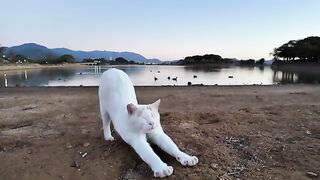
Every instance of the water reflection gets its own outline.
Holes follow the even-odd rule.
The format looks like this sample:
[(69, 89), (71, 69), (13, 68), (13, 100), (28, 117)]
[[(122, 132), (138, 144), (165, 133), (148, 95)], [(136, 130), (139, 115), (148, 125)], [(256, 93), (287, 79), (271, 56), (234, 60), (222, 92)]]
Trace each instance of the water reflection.
[(314, 72), (309, 72), (307, 71), (303, 73), (299, 72), (278, 71), (276, 71), (275, 69), (274, 74), (273, 81), (276, 82), (283, 84), (287, 84), (302, 83), (311, 84), (320, 83), (320, 73)]
[(4, 86), (7, 87), (8, 87), (8, 81), (5, 73), (4, 76)]
[(263, 72), (265, 67), (266, 66), (258, 66), (258, 69)]
[(261, 84), (266, 85), (282, 83), (284, 84), (293, 83), (320, 83), (320, 71), (298, 71), (273, 69), (269, 67), (245, 67), (233, 66), (220, 68), (215, 66), (158, 66), (154, 65), (150, 66), (144, 66), (130, 65), (128, 66), (86, 66), (79, 68), (54, 68), (31, 70), (21, 70), (5, 72), (0, 72), (0, 87), (31, 86), (97, 86), (99, 83), (100, 77), (103, 72), (112, 67), (115, 67), (124, 71), (129, 75), (132, 80), (134, 85), (140, 86), (147, 85), (155, 86), (168, 85), (187, 85), (189, 82), (193, 84), (217, 85), (240, 85)]
[[(184, 66), (184, 68), (186, 71), (199, 72), (220, 72), (222, 68), (217, 66), (206, 65), (202, 65), (200, 66)], [(224, 67), (227, 68), (229, 67)]]
[[(142, 73), (147, 70), (148, 67), (144, 66), (132, 65), (134, 66), (112, 66), (108, 68), (115, 68), (120, 69), (130, 75), (136, 75)], [(151, 70), (156, 71), (158, 70), (158, 68), (152, 67), (150, 67)]]
[(94, 73), (97, 74), (101, 74), (101, 66), (94, 66)]
[(25, 86), (43, 86), (47, 85), (49, 81), (56, 80), (60, 80), (64, 79), (66, 81), (74, 74), (72, 69), (67, 69), (59, 68), (61, 69), (48, 70), (50, 69), (26, 70), (13, 72), (11, 71), (6, 74), (4, 74), (4, 85), (0, 84), (1, 87), (6, 87)]

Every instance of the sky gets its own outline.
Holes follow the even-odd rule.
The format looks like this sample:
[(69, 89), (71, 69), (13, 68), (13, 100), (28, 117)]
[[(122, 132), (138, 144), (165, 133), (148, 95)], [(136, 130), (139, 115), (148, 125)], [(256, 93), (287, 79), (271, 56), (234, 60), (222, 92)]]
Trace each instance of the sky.
[(300, 39), (310, 36), (320, 36), (320, 0), (89, 0), (78, 0), (74, 1), (68, 0), (0, 0), (0, 44), (4, 46), (13, 46), (31, 42), (36, 43), (52, 48), (63, 47), (75, 50), (98, 50), (129, 51), (139, 53), (148, 58), (158, 58), (162, 60), (178, 60), (190, 55), (215, 54), (230, 58), (247, 59), (252, 58), (256, 59), (261, 58), (271, 59), (270, 54), (274, 48), (294, 39)]

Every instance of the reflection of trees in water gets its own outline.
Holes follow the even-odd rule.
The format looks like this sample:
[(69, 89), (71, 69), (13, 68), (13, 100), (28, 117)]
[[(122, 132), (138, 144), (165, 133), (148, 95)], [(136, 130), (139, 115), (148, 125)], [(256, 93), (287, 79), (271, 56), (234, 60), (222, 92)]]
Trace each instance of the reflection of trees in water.
[[(67, 81), (75, 77), (77, 74), (83, 76), (90, 74), (90, 75), (95, 74), (99, 74), (111, 67), (101, 69), (100, 67), (98, 72), (96, 68), (59, 68), (41, 69), (29, 70), (23, 71), (25, 70), (19, 70), (13, 73), (7, 74), (6, 78), (7, 78), (9, 87), (22, 86), (42, 86), (47, 85), (49, 81)], [(120, 69), (130, 75), (134, 75), (137, 74), (142, 73), (148, 68), (144, 66), (116, 66), (116, 68)], [(0, 74), (0, 87), (5, 87), (5, 81), (4, 74)]]
[(283, 84), (302, 83), (308, 83), (306, 84), (315, 83), (320, 83), (320, 72), (316, 72), (310, 71), (312, 72), (304, 71), (306, 72), (298, 71), (299, 72), (286, 71), (274, 70), (273, 78), (273, 82), (279, 82)]
[(142, 72), (146, 69), (144, 67), (140, 67), (139, 69), (139, 67), (135, 68), (130, 67), (128, 68), (118, 68), (124, 71), (126, 73), (132, 75), (133, 74), (137, 74)]
[(229, 66), (221, 66), (215, 65), (217, 66), (213, 65), (195, 65), (193, 66), (184, 66), (184, 68), (186, 71), (199, 72), (220, 72), (222, 68), (229, 68)]
[(115, 66), (113, 67), (113, 66), (105, 68), (105, 70), (103, 71), (105, 71), (112, 67), (114, 68), (120, 69), (121, 70), (130, 75), (134, 75), (137, 74), (142, 73), (149, 67), (147, 66), (140, 65), (138, 66)]
[(5, 78), (6, 78), (4, 74), (0, 74), (0, 88), (5, 87)]
[[(36, 86), (47, 85), (49, 81), (54, 80), (62, 80), (60, 81), (66, 80), (74, 76), (75, 74), (75, 69), (66, 69), (61, 68), (57, 69), (45, 69), (37, 70), (21, 71), (17, 71), (19, 72), (13, 74), (7, 75), (8, 82), (8, 86), (10, 87), (19, 85), (20, 86)], [(4, 87), (4, 76), (1, 76), (0, 82), (0, 87)]]
[(264, 67), (266, 66), (258, 66), (258, 68), (260, 71), (264, 71)]

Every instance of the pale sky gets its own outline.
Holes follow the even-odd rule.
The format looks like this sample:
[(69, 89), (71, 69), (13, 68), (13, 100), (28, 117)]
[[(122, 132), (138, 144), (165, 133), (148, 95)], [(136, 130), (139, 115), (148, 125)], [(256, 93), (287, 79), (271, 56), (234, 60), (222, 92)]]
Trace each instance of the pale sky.
[(310, 36), (320, 36), (320, 0), (89, 0), (0, 0), (1, 13), (0, 28), (0, 44), (6, 46), (12, 46), (30, 42), (37, 43), (51, 48), (64, 47), (76, 50), (105, 50), (138, 52), (148, 58), (158, 58), (162, 60), (177, 60), (192, 55), (213, 53), (226, 57), (243, 59), (254, 58), (265, 58), (270, 59), (269, 53), (275, 48), (293, 39), (300, 39)]

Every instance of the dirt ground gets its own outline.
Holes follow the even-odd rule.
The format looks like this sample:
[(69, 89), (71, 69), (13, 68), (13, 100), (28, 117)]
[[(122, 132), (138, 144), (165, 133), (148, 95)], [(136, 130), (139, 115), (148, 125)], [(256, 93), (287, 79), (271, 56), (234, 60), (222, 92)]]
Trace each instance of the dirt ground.
[[(157, 154), (169, 165), (173, 166), (175, 172), (167, 179), (319, 179), (320, 171), (320, 86), (312, 85), (283, 85), (279, 86), (236, 86), (222, 87), (218, 86), (204, 87), (136, 87), (139, 103), (151, 103), (161, 97), (162, 102), (160, 106), (161, 118), (164, 129), (183, 151), (199, 157), (199, 164), (194, 167), (183, 167), (176, 160), (155, 147)], [(72, 88), (0, 88), (0, 179), (28, 179), (32, 180), (47, 179), (152, 179), (153, 173), (148, 167), (127, 144), (126, 145), (114, 131), (115, 141), (111, 142), (104, 141), (99, 114), (97, 91), (97, 87), (76, 87)]]

